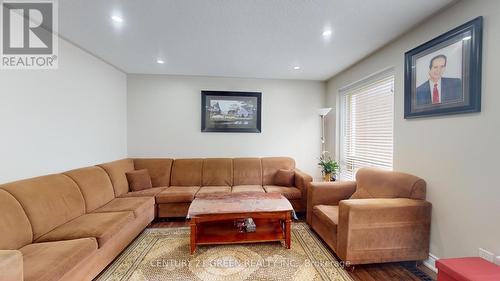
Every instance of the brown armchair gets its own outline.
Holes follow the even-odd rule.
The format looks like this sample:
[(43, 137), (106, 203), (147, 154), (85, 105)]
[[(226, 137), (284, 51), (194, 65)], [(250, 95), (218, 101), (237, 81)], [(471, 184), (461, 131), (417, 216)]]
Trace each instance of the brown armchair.
[(425, 181), (415, 176), (403, 173), (386, 171), (370, 168), (364, 168), (359, 170), (356, 176), (356, 181), (342, 182), (312, 182), (308, 190), (307, 211), (307, 222), (338, 256), (342, 260), (351, 264), (359, 264), (417, 260), (423, 260), (428, 257), (430, 232), (431, 204), (425, 200), (426, 188)]

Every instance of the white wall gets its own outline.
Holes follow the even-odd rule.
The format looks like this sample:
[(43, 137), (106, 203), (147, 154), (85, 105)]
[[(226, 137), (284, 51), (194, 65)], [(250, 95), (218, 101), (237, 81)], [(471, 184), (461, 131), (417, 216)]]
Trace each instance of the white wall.
[[(160, 156), (180, 158), (191, 157), (227, 157), (250, 156), (290, 156), (295, 159), (298, 167), (316, 176), (319, 175), (316, 165), (320, 152), (320, 118), (315, 111), (324, 105), (325, 82), (280, 80), (223, 78), (156, 75), (128, 75), (128, 152), (131, 157), (156, 157)], [(258, 91), (262, 92), (262, 133), (201, 133), (201, 90), (217, 90)]]
[[(327, 86), (327, 105), (336, 106), (338, 90), (344, 86), (388, 67), (394, 67), (396, 72), (395, 91), (394, 158), (394, 169), (415, 174), (425, 179), (428, 184), (427, 198), (433, 205), (431, 233), (431, 252), (441, 258), (464, 256), (476, 256), (480, 246), (500, 255), (500, 184), (497, 176), (500, 156), (500, 109), (500, 97), (498, 83), (500, 56), (500, 0), (483, 0), (481, 1), (461, 1), (439, 14), (433, 16), (418, 27), (345, 71), (329, 80)], [(403, 119), (404, 107), (404, 53), (409, 50), (457, 26), (480, 15), (484, 16), (482, 113), (458, 115), (407, 120)]]
[(126, 75), (107, 64), (60, 38), (59, 43), (59, 70), (0, 70), (0, 183), (56, 172), (126, 157)]

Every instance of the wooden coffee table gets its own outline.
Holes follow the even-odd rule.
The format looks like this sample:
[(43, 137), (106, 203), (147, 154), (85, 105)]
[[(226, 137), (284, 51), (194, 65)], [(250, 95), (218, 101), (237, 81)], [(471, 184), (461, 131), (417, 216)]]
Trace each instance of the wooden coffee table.
[[(191, 235), (191, 245), (190, 251), (193, 255), (197, 245), (220, 244), (245, 243), (280, 241), (285, 241), (285, 247), (289, 249), (291, 245), (290, 230), (293, 208), (289, 201), (279, 193), (233, 193), (235, 194), (217, 195), (211, 195), (195, 198), (190, 206), (188, 213), (188, 219), (190, 219)], [(252, 218), (256, 225), (256, 232), (239, 232), (237, 228), (234, 224), (234, 220)]]

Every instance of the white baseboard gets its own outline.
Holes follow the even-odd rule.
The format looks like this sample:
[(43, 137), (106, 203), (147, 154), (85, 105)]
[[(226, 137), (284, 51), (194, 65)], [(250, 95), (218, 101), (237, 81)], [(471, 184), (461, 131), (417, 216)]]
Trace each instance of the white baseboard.
[(431, 254), (429, 254), (429, 257), (425, 260), (423, 261), (423, 265), (425, 266), (434, 272), (437, 273), (437, 268), (435, 267), (435, 263), (438, 259), (435, 255)]

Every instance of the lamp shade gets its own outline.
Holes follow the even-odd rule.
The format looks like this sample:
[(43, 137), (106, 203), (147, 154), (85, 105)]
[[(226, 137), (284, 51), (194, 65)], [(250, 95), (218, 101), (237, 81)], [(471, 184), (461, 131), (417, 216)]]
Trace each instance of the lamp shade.
[(318, 110), (318, 114), (321, 116), (325, 116), (330, 112), (332, 108), (321, 108), (319, 109)]

